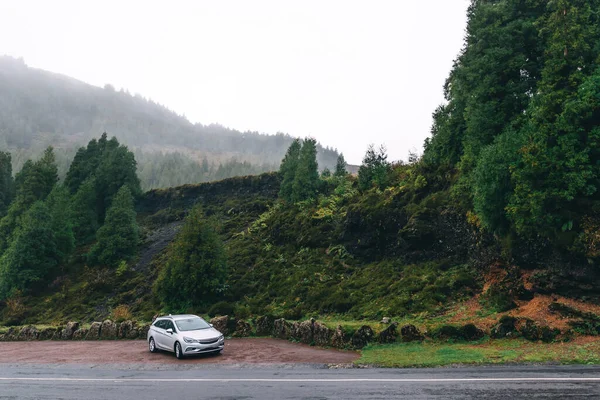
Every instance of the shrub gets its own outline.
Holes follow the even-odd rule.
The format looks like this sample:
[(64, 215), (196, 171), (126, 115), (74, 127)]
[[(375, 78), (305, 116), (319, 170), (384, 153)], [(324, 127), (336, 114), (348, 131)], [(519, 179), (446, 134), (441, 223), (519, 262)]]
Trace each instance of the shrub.
[(231, 303), (224, 301), (219, 301), (210, 307), (208, 314), (213, 317), (218, 316), (223, 316), (227, 315), (230, 316), (234, 315), (234, 305)]
[(472, 324), (466, 324), (466, 325), (459, 327), (451, 325), (443, 325), (435, 329), (431, 333), (431, 337), (435, 339), (444, 340), (469, 341), (475, 341), (480, 339), (484, 337), (484, 332)]
[(489, 289), (480, 297), (481, 304), (496, 312), (504, 312), (515, 308), (516, 305), (508, 291), (502, 288), (498, 285), (491, 285)]
[(112, 319), (116, 322), (124, 322), (122, 321), (130, 320), (132, 317), (131, 313), (128, 306), (126, 305), (117, 305), (112, 312)]
[(239, 304), (235, 306), (233, 313), (236, 319), (240, 319), (244, 320), (249, 318), (251, 315), (251, 310), (249, 306), (245, 304)]
[(116, 276), (119, 277), (120, 277), (124, 275), (128, 272), (129, 272), (129, 267), (126, 261), (121, 261), (118, 266), (116, 272)]

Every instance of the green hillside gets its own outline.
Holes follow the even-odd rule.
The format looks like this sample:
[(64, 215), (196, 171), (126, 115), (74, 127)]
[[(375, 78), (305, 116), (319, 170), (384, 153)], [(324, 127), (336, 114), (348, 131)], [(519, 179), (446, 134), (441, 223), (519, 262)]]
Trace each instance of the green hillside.
[(423, 157), (406, 163), (390, 164), (384, 150), (369, 147), (356, 176), (349, 174), (342, 156), (321, 172), (318, 144), (312, 139), (290, 141), (277, 160), (279, 172), (143, 192), (136, 172), (136, 154), (115, 139), (96, 138), (79, 151), (60, 185), (53, 150), (27, 163), (12, 180), (11, 159), (5, 152), (0, 158), (0, 320), (1, 324), (52, 323), (75, 319), (86, 322), (108, 317), (146, 319), (159, 312), (191, 312), (212, 315), (232, 315), (240, 319), (267, 315), (294, 320), (316, 316), (328, 321), (379, 321), (384, 315), (432, 329), (429, 337), (453, 337), (446, 332), (474, 324), (490, 335), (502, 335), (491, 328), (516, 323), (525, 338), (550, 340), (600, 334), (600, 40), (599, 1), (474, 0), (470, 8), (466, 42), (445, 85), (446, 102), (435, 111), (431, 138), (426, 141)]

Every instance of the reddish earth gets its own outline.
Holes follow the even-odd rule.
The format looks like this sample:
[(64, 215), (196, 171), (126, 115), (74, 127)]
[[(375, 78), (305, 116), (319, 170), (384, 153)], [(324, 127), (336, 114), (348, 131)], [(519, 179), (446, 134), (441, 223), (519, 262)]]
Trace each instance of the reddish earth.
[(254, 364), (303, 363), (336, 364), (351, 363), (360, 356), (357, 352), (315, 348), (307, 345), (292, 343), (284, 340), (259, 338), (227, 339), (224, 352), (220, 355), (202, 355), (183, 360), (177, 360), (172, 353), (159, 353), (153, 354), (149, 352), (145, 341), (74, 341), (4, 342), (0, 343), (0, 363), (40, 363), (44, 364), (73, 363), (91, 364), (104, 363), (121, 364), (125, 363), (190, 364), (231, 364), (250, 363)]

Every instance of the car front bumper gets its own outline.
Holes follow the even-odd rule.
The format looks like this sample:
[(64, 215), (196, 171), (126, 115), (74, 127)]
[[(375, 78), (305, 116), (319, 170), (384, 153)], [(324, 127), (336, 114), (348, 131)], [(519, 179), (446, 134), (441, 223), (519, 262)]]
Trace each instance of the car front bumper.
[(184, 347), (184, 355), (199, 354), (213, 352), (222, 351), (224, 348), (224, 340), (212, 344), (190, 343), (185, 343), (183, 347)]

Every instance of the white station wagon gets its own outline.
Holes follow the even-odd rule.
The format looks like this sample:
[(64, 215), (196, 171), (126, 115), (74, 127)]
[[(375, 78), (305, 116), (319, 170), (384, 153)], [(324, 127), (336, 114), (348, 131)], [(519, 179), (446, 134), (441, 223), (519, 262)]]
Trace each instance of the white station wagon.
[(150, 352), (154, 353), (161, 350), (173, 352), (179, 360), (189, 355), (208, 353), (219, 353), (223, 351), (224, 347), (224, 335), (207, 322), (202, 318), (195, 315), (170, 315), (157, 318), (150, 327), (147, 338)]

